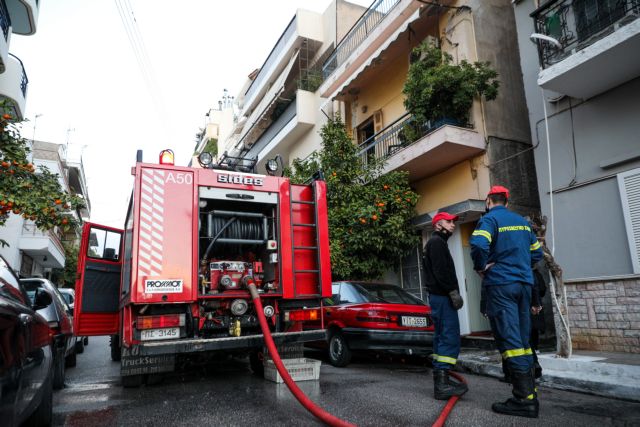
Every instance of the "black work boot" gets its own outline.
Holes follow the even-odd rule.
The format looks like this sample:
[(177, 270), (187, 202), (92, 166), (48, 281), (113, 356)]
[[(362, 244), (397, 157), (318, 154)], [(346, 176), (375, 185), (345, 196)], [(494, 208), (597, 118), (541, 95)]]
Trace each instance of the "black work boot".
[(509, 399), (504, 402), (497, 402), (492, 405), (492, 410), (497, 413), (532, 418), (537, 418), (539, 411), (539, 403), (535, 392), (533, 374), (531, 371), (525, 372), (512, 371), (513, 387), (513, 393), (514, 397)]
[(448, 371), (442, 370), (433, 370), (434, 386), (434, 397), (438, 400), (447, 400), (453, 396), (461, 396), (469, 390), (466, 384), (452, 381), (449, 376)]
[(500, 381), (506, 383), (511, 384), (512, 382), (511, 371), (509, 367), (506, 359), (502, 359), (502, 369), (504, 376)]

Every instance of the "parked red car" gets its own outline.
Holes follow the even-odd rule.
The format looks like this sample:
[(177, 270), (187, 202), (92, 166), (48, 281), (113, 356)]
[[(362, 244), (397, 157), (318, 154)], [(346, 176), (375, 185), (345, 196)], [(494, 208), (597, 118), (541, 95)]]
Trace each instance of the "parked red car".
[(414, 355), (427, 355), (432, 353), (433, 327), (430, 308), (426, 303), (397, 286), (389, 284), (348, 281), (332, 283), (332, 297), (324, 300), (324, 319), (327, 332), (329, 361), (333, 366), (344, 367), (350, 362), (353, 351), (364, 350), (372, 350)]

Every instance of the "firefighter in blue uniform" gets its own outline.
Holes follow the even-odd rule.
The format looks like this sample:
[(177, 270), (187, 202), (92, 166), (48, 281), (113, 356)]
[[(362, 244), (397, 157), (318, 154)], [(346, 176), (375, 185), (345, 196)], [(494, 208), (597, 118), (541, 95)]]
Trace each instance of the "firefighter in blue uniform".
[(486, 313), (489, 318), (498, 348), (506, 361), (510, 371), (514, 397), (504, 402), (497, 402), (492, 405), (493, 412), (533, 418), (538, 418), (539, 407), (534, 377), (532, 351), (529, 344), (530, 330), (530, 306), (532, 287), (534, 282), (532, 266), (542, 258), (541, 246), (526, 220), (519, 215), (507, 209), (509, 194), (508, 188), (495, 185), (488, 193), (486, 201), (487, 212), (480, 220), (470, 239), (471, 255), (475, 269), (483, 278), (483, 285), (486, 296)]
[(463, 306), (463, 300), (459, 293), (459, 288), (454, 263), (447, 244), (448, 240), (455, 228), (455, 221), (458, 216), (443, 212), (439, 212), (432, 218), (433, 234), (425, 246), (423, 258), (426, 276), (426, 284), (429, 294), (429, 301), (432, 311), (432, 318), (434, 322), (433, 357), (434, 397), (439, 400), (446, 400), (453, 396), (462, 396), (468, 389), (466, 384), (452, 381), (449, 376), (449, 370), (455, 366), (460, 350), (460, 329), (457, 311)]

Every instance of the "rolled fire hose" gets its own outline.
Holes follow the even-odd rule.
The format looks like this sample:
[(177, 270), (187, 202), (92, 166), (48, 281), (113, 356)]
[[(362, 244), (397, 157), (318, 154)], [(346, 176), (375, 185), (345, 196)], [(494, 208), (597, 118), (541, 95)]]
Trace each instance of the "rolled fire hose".
[(290, 391), (299, 402), (316, 417), (329, 426), (346, 427), (355, 427), (354, 425), (332, 415), (327, 412), (318, 406), (305, 395), (290, 376), (280, 358), (273, 340), (263, 311), (263, 307), (254, 282), (250, 280), (247, 285), (254, 303), (264, 338), (265, 344), (277, 369)]
[[(259, 294), (253, 281), (249, 280), (246, 284), (251, 294), (251, 297), (254, 303), (263, 335), (265, 344), (273, 361), (276, 368), (287, 386), (296, 399), (310, 412), (319, 419), (326, 424), (333, 427), (356, 427), (354, 425), (330, 414), (318, 406), (301, 391), (286, 369), (280, 358), (270, 332), (263, 309)], [(452, 396), (447, 403), (433, 427), (442, 427), (451, 411), (459, 398), (459, 396)], [(451, 376), (466, 384), (465, 378), (454, 372), (450, 372)]]

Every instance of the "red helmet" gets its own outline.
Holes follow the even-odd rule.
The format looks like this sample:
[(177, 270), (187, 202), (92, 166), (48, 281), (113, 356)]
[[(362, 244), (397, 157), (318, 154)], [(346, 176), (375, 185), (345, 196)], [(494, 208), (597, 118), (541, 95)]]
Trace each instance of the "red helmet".
[(509, 199), (509, 190), (505, 187), (498, 185), (491, 187), (490, 191), (488, 192), (487, 196), (494, 194), (504, 194), (507, 199)]

